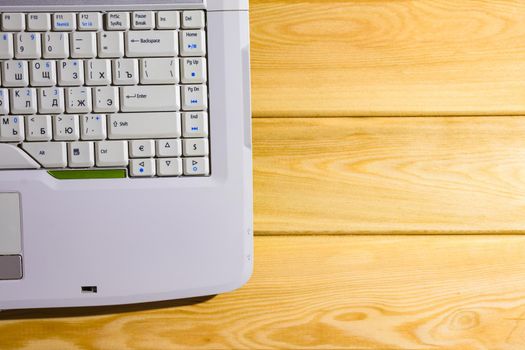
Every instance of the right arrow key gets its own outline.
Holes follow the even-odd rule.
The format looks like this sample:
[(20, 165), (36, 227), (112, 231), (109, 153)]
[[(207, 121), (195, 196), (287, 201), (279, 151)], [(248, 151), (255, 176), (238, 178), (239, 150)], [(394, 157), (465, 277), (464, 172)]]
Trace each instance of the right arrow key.
[(193, 158), (184, 158), (184, 175), (189, 176), (208, 176), (210, 172), (209, 167), (209, 159), (206, 157), (197, 157)]

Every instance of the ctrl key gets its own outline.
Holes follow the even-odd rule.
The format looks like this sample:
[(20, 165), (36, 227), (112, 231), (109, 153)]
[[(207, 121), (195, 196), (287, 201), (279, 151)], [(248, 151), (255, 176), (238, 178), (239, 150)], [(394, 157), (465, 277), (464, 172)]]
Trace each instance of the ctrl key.
[(208, 176), (210, 172), (209, 169), (209, 159), (206, 157), (198, 157), (196, 158), (184, 158), (184, 175), (189, 176)]

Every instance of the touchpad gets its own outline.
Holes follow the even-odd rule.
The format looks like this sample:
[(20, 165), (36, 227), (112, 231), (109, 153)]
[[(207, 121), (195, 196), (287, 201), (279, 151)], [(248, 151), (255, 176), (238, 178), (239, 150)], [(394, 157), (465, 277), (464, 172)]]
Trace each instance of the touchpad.
[(21, 228), (20, 197), (18, 193), (0, 193), (0, 280), (13, 279), (20, 279), (22, 276), (21, 239)]

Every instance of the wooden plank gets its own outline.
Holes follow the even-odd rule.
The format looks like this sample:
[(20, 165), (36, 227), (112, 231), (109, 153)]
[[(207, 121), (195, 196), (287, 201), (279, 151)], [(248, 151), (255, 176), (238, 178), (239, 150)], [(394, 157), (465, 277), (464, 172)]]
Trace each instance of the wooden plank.
[(257, 237), (256, 242), (256, 267), (254, 276), (245, 288), (196, 305), (170, 304), (153, 304), (152, 308), (122, 307), (88, 309), (4, 312), (0, 317), (0, 349), (158, 349), (416, 349), (525, 349), (525, 256), (523, 252), (525, 237), (444, 236), (392, 237), (333, 237)]
[(452, 1), (446, 0), (353, 0), (312, 0), (308, 1), (288, 0), (251, 0), (253, 91), (254, 116), (371, 116), (402, 115), (476, 115), (525, 114), (525, 22), (523, 18), (525, 2), (518, 0), (493, 1), (481, 0)]
[(255, 229), (260, 234), (301, 233), (319, 234), (326, 233), (336, 234), (441, 233), (525, 233), (525, 118), (510, 117), (446, 118), (384, 118), (278, 118), (254, 119), (254, 149)]

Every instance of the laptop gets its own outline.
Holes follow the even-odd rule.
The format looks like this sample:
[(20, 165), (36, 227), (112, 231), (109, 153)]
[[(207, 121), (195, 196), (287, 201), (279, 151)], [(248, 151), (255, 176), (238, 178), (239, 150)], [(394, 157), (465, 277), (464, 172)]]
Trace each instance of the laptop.
[(147, 302), (213, 295), (234, 290), (246, 283), (252, 272), (253, 255), (252, 162), (249, 59), (248, 0), (0, 0), (0, 309), (94, 306)]

